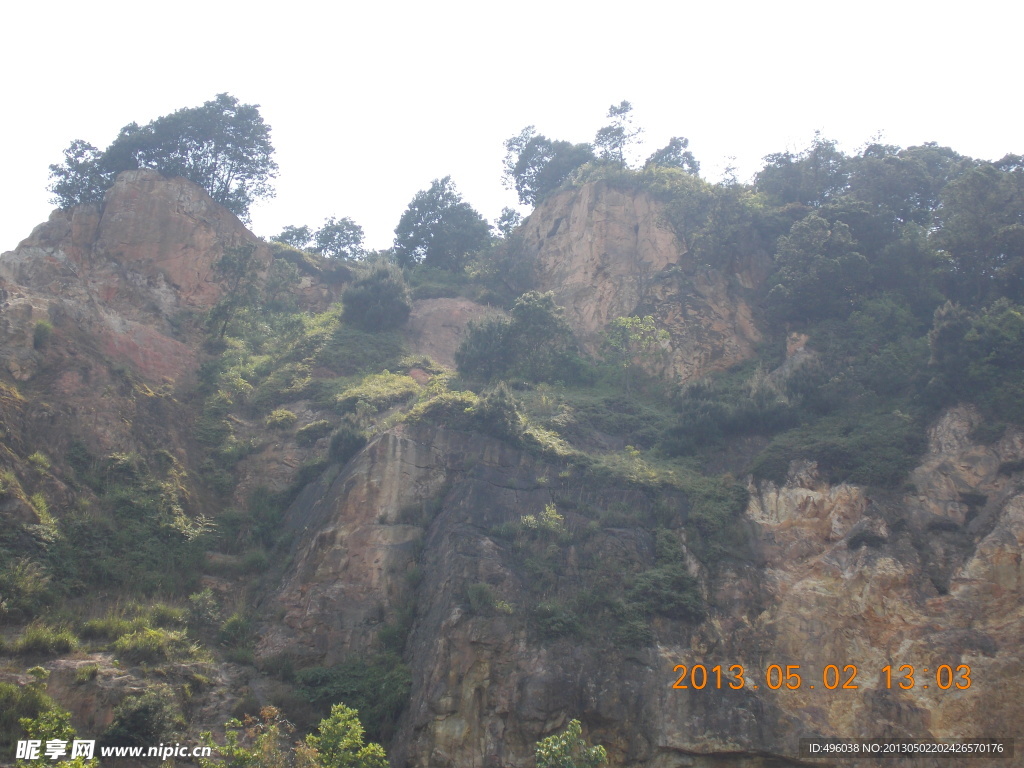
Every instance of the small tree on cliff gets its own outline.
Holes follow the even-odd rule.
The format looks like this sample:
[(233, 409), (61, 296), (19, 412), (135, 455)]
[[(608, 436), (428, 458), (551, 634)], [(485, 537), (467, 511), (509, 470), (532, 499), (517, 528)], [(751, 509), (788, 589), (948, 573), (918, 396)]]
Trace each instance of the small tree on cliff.
[(236, 97), (223, 93), (199, 107), (182, 109), (141, 126), (134, 122), (123, 127), (111, 145), (102, 151), (82, 140), (73, 141), (64, 154), (64, 163), (50, 166), (52, 202), (64, 209), (82, 203), (100, 201), (120, 172), (140, 168), (151, 168), (166, 176), (186, 178), (206, 189), (213, 199), (245, 220), (250, 206), (255, 200), (274, 196), (270, 181), (276, 176), (277, 166), (272, 157), (274, 149), (270, 142), (270, 127), (265, 124), (256, 105), (240, 103)]
[(226, 249), (220, 260), (214, 265), (215, 273), (222, 283), (224, 290), (221, 298), (210, 311), (209, 321), (211, 329), (217, 330), (217, 339), (223, 339), (230, 321), (241, 308), (257, 303), (258, 297), (257, 283), (258, 273), (258, 266), (255, 256), (255, 245), (247, 244)]
[(548, 737), (537, 742), (535, 753), (537, 768), (596, 768), (608, 762), (606, 750), (601, 746), (588, 746), (582, 735), (581, 721), (573, 719), (562, 732)]

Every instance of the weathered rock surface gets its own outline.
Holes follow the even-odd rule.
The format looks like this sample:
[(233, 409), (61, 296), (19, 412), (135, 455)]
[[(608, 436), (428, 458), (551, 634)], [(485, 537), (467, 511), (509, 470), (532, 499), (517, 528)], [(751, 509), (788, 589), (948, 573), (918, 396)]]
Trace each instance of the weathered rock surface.
[[(570, 491), (592, 509), (619, 502), (639, 511), (646, 502), (623, 491), (614, 499), (557, 477), (559, 469), (490, 439), (421, 427), (383, 435), (336, 476), (308, 489), (288, 515), (298, 536), (294, 564), (266, 612), (284, 611), (283, 622), (267, 625), (258, 653), (265, 657), (285, 652), (328, 663), (375, 650), (375, 634), (406, 599), (417, 607), (405, 657), (413, 672), (412, 698), (391, 751), (394, 766), (532, 766), (532, 744), (574, 716), (583, 720), (589, 738), (608, 747), (613, 764), (654, 766), (795, 765), (800, 736), (901, 737), (1013, 735), (1024, 709), (1015, 680), (1022, 663), (1024, 496), (1019, 489), (1024, 436), (1012, 432), (994, 446), (975, 446), (968, 437), (975, 417), (968, 408), (950, 412), (932, 431), (930, 451), (913, 477), (919, 492), (893, 498), (819, 480), (813, 464), (795, 465), (785, 486), (752, 486), (746, 522), (754, 536), (753, 552), (742, 559), (694, 566), (709, 604), (709, 619), (698, 625), (658, 619), (655, 642), (629, 651), (600, 640), (538, 639), (527, 621), (536, 598), (511, 542), (492, 532)], [(568, 509), (565, 522), (574, 533), (553, 598), (595, 563), (613, 564), (620, 576), (653, 564), (653, 544), (642, 529), (606, 529), (583, 536), (588, 519)], [(672, 688), (675, 664), (745, 668), (743, 689), (731, 690), (732, 675), (702, 690)], [(467, 586), (485, 582), (514, 613), (477, 616), (467, 605)], [(799, 665), (800, 688), (772, 690), (765, 675), (770, 665)], [(905, 663), (916, 668), (913, 688), (900, 689)], [(857, 689), (835, 688), (836, 673)], [(406, 576), (415, 567), (422, 579), (415, 587)], [(889, 687), (882, 673), (887, 664), (892, 669)]]
[(664, 360), (644, 362), (653, 373), (665, 374), (685, 381), (749, 358), (762, 335), (754, 323), (745, 293), (763, 279), (764, 267), (755, 255), (733, 275), (697, 263), (687, 254), (687, 248), (664, 223), (662, 207), (644, 191), (624, 192), (601, 181), (557, 194), (540, 204), (524, 223), (523, 241), (526, 256), (535, 260), (537, 289), (555, 293), (557, 303), (565, 307), (567, 318), (590, 353), (600, 350), (600, 334), (616, 317), (651, 314), (670, 335)]
[(34, 325), (42, 321), (54, 324), (58, 336), (77, 337), (78, 344), (88, 344), (112, 361), (130, 366), (133, 373), (152, 383), (173, 382), (197, 369), (195, 349), (175, 334), (175, 326), (186, 313), (206, 310), (217, 301), (222, 290), (214, 275), (214, 266), (226, 248), (247, 244), (260, 248), (259, 257), (266, 260), (265, 247), (231, 213), (213, 201), (203, 189), (183, 179), (165, 179), (154, 171), (140, 170), (121, 174), (100, 205), (81, 206), (65, 211), (56, 211), (13, 251), (0, 256), (0, 328), (7, 339), (0, 356), (15, 379), (28, 380), (38, 368), (38, 354), (33, 348)]
[(436, 362), (449, 367), (455, 367), (454, 353), (462, 342), (470, 322), (479, 322), (502, 313), (498, 310), (461, 298), (422, 299), (414, 301), (412, 311), (405, 327), (405, 334), (411, 348), (420, 354), (429, 356)]

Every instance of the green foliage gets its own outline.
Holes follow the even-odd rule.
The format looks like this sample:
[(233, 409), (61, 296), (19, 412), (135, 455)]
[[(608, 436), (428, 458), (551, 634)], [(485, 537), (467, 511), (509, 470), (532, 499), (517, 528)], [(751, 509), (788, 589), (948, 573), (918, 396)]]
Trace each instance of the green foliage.
[(520, 442), (525, 429), (525, 423), (510, 390), (504, 382), (499, 383), (483, 393), (469, 412), (477, 429), (486, 434), (516, 444)]
[(942, 403), (952, 403), (959, 399), (969, 399), (978, 403), (990, 420), (1024, 423), (1024, 379), (1020, 376), (1024, 365), (1024, 307), (1004, 298), (977, 312), (971, 312), (950, 302), (936, 311), (933, 327), (928, 336), (931, 350), (930, 368), (937, 373), (931, 387)]
[(171, 741), (186, 726), (171, 691), (167, 686), (146, 689), (142, 694), (126, 696), (114, 709), (112, 722), (97, 740), (101, 746), (129, 746), (147, 747)]
[[(44, 709), (35, 717), (20, 718), (20, 725), (29, 739), (39, 741), (45, 744), (51, 741), (61, 741), (70, 746), (76, 735), (74, 728), (70, 724), (71, 717), (70, 713), (56, 706)], [(90, 760), (80, 756), (74, 758), (61, 760), (61, 764), (74, 768), (94, 768), (100, 764), (96, 759)], [(53, 760), (45, 756), (41, 749), (39, 758), (31, 761), (23, 760), (18, 762), (18, 766), (42, 766), (53, 765)]]
[(329, 455), (331, 459), (343, 465), (348, 463), (367, 443), (367, 438), (359, 429), (344, 421), (341, 426), (332, 434), (329, 449)]
[(186, 621), (189, 627), (200, 631), (210, 629), (218, 625), (221, 620), (221, 608), (211, 588), (207, 587), (200, 591), (189, 596), (186, 617)]
[(466, 589), (466, 598), (468, 601), (472, 612), (479, 615), (485, 615), (492, 611), (495, 605), (496, 601), (493, 590), (489, 584), (481, 582), (468, 585)]
[(624, 166), (626, 162), (625, 151), (636, 139), (643, 130), (632, 126), (632, 105), (627, 101), (623, 101), (618, 105), (611, 105), (606, 116), (613, 120), (612, 124), (599, 129), (595, 137), (594, 145), (599, 151), (599, 156), (602, 160)]
[(210, 731), (201, 732), (200, 739), (202, 744), (210, 748), (217, 758), (197, 758), (200, 768), (280, 768), (289, 764), (292, 756), (288, 753), (288, 742), (294, 728), (275, 707), (267, 706), (262, 708), (257, 716), (246, 714), (243, 722), (233, 718), (224, 725), (224, 744), (216, 744)]
[(257, 283), (259, 266), (255, 256), (255, 245), (245, 244), (239, 246), (228, 248), (214, 266), (215, 274), (222, 283), (224, 290), (221, 298), (210, 311), (209, 321), (211, 329), (216, 331), (218, 339), (224, 340), (228, 325), (242, 308), (255, 306), (258, 300)]
[(22, 655), (58, 655), (76, 650), (79, 645), (79, 640), (68, 627), (57, 627), (41, 622), (34, 622), (25, 628), (21, 636), (16, 640), (11, 649), (14, 653)]
[(652, 315), (642, 317), (638, 316), (620, 317), (614, 319), (608, 326), (604, 334), (604, 351), (606, 360), (623, 371), (627, 394), (631, 388), (631, 374), (638, 361), (652, 360), (661, 352), (670, 339), (668, 331), (658, 328)]
[(700, 165), (688, 148), (689, 140), (684, 137), (672, 137), (666, 146), (654, 152), (644, 163), (645, 169), (655, 166), (677, 168), (693, 175), (699, 174)]
[(183, 177), (205, 188), (213, 198), (244, 220), (252, 203), (257, 199), (274, 196), (270, 181), (276, 174), (277, 166), (272, 157), (274, 150), (270, 142), (270, 128), (264, 123), (256, 105), (243, 104), (224, 92), (199, 107), (182, 109), (142, 126), (132, 123), (123, 127), (114, 142), (103, 152), (81, 140), (75, 140), (65, 152), (64, 164), (50, 166), (51, 189), (54, 204), (64, 208), (86, 202), (98, 202), (120, 172), (137, 168), (152, 168), (169, 177)]
[(780, 238), (776, 258), (776, 269), (768, 282), (773, 286), (766, 297), (770, 311), (777, 320), (815, 320), (835, 316), (843, 317), (848, 314), (866, 280), (868, 262), (856, 249), (849, 227), (841, 222), (831, 224), (815, 212), (793, 225), (788, 236)]
[(531, 291), (520, 297), (513, 306), (508, 320), (496, 319), (470, 325), (465, 339), (454, 356), (461, 375), (484, 381), (521, 378), (530, 381), (577, 381), (585, 377), (585, 366), (578, 353), (575, 340), (561, 309), (555, 305), (553, 294)]
[(54, 594), (50, 575), (43, 564), (28, 557), (11, 558), (5, 550), (0, 551), (0, 618), (13, 619), (28, 618), (34, 616), (54, 599)]
[(417, 193), (402, 216), (395, 230), (394, 258), (401, 267), (409, 267), (419, 263), (456, 272), (464, 269), (468, 256), (487, 246), (490, 240), (489, 224), (458, 193), (450, 176), (433, 180), (429, 189)]
[(361, 258), (365, 252), (362, 245), (364, 236), (363, 229), (350, 218), (346, 217), (339, 219), (332, 217), (325, 221), (324, 225), (312, 236), (314, 252), (331, 259), (353, 260)]
[(608, 762), (606, 751), (601, 745), (590, 747), (582, 737), (582, 727), (579, 720), (572, 719), (562, 732), (551, 735), (537, 742), (535, 753), (537, 768), (595, 768)]
[(53, 332), (53, 324), (46, 320), (40, 320), (35, 323), (33, 333), (33, 345), (34, 349), (39, 350), (45, 348), (52, 336)]
[(515, 189), (521, 203), (528, 205), (536, 204), (554, 192), (581, 166), (595, 159), (592, 146), (585, 144), (574, 144), (564, 141), (552, 141), (536, 133), (533, 126), (529, 126), (505, 142), (506, 151), (504, 176), (506, 187)]
[(582, 625), (578, 616), (566, 606), (556, 601), (543, 601), (536, 606), (533, 612), (533, 617), (539, 633), (543, 638), (552, 639), (580, 634), (582, 630)]
[(295, 413), (286, 409), (275, 409), (266, 418), (265, 423), (268, 428), (277, 429), (285, 429), (294, 425), (297, 421), (297, 417)]
[(0, 755), (10, 760), (14, 757), (13, 747), (18, 739), (24, 738), (20, 722), (25, 719), (34, 720), (38, 718), (44, 713), (55, 708), (56, 704), (46, 693), (46, 685), (38, 679), (25, 685), (19, 685), (0, 681)]
[(346, 323), (362, 330), (371, 332), (396, 328), (404, 324), (409, 316), (411, 309), (408, 287), (400, 270), (388, 264), (378, 264), (370, 273), (356, 281), (343, 295), (343, 319)]
[(326, 436), (332, 432), (333, 426), (330, 421), (324, 420), (316, 420), (298, 429), (295, 435), (296, 442), (300, 445), (312, 445), (321, 438)]
[(371, 407), (375, 410), (383, 410), (396, 404), (406, 402), (420, 392), (420, 387), (412, 377), (402, 374), (396, 374), (386, 370), (380, 373), (364, 376), (357, 385), (345, 389), (334, 398), (339, 410), (343, 413), (357, 413), (361, 403)]
[(331, 705), (344, 702), (361, 712), (370, 739), (377, 741), (387, 738), (393, 730), (397, 718), (407, 703), (411, 680), (410, 670), (394, 655), (382, 655), (377, 657), (351, 659), (332, 667), (316, 667), (299, 671), (296, 675), (297, 685), (311, 703), (320, 707), (326, 712)]
[(558, 539), (567, 539), (568, 535), (563, 516), (559, 514), (554, 504), (548, 503), (539, 515), (529, 514), (521, 517), (520, 524), (524, 530), (533, 531), (545, 537), (552, 537)]
[(306, 745), (315, 751), (315, 764), (323, 768), (387, 768), (388, 764), (384, 750), (379, 744), (373, 743), (365, 744), (363, 728), (359, 720), (358, 711), (342, 704), (334, 704), (328, 717), (321, 721), (317, 728), (317, 732), (306, 737)]
[(184, 632), (148, 627), (120, 636), (113, 644), (113, 650), (119, 659), (133, 663), (142, 663), (153, 664), (189, 657), (195, 650), (187, 641)]

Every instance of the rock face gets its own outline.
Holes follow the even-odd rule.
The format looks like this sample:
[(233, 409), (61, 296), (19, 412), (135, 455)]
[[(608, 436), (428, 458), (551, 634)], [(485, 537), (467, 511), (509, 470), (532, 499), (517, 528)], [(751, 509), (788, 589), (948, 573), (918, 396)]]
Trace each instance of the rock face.
[(196, 368), (195, 352), (184, 340), (175, 337), (174, 324), (186, 313), (206, 310), (218, 300), (222, 290), (212, 271), (226, 248), (247, 244), (260, 248), (259, 257), (266, 261), (265, 247), (231, 213), (213, 201), (205, 191), (185, 179), (166, 179), (150, 169), (121, 173), (101, 204), (57, 211), (13, 251), (2, 254), (0, 261), (3, 330), (9, 341), (1, 356), (14, 377), (26, 381), (36, 369), (32, 347), (34, 325), (41, 321), (55, 324), (59, 336), (85, 336), (112, 360), (130, 366), (133, 372), (154, 383), (172, 381)]
[(763, 279), (764, 267), (754, 256), (733, 275), (698, 264), (688, 256), (687, 248), (664, 223), (662, 207), (644, 191), (622, 191), (604, 182), (591, 182), (578, 189), (566, 190), (541, 203), (523, 225), (526, 256), (535, 260), (537, 289), (555, 293), (557, 303), (566, 308), (566, 316), (590, 353), (600, 350), (600, 334), (615, 318), (637, 314), (654, 316), (659, 327), (669, 331), (671, 338), (666, 347), (664, 359), (644, 362), (651, 372), (685, 381), (724, 368), (752, 356), (754, 346), (761, 338), (744, 295)]
[[(930, 451), (913, 477), (917, 492), (900, 497), (877, 496), (852, 485), (831, 486), (819, 480), (813, 464), (795, 465), (785, 486), (753, 486), (741, 537), (753, 542), (746, 556), (714, 564), (689, 561), (709, 605), (708, 619), (698, 624), (657, 618), (654, 641), (623, 649), (602, 639), (538, 638), (529, 620), (538, 598), (515, 545), (495, 530), (572, 495), (582, 510), (624, 504), (638, 511), (651, 501), (633, 491), (601, 492), (566, 478), (564, 471), (491, 439), (423, 427), (383, 435), (341, 472), (308, 490), (290, 512), (289, 524), (298, 534), (294, 565), (266, 613), (284, 613), (284, 622), (268, 625), (258, 652), (265, 657), (287, 652), (329, 663), (377, 649), (375, 635), (407, 600), (416, 606), (405, 655), (413, 675), (412, 697), (392, 749), (393, 766), (530, 766), (533, 743), (575, 716), (584, 722), (587, 737), (608, 747), (613, 764), (646, 766), (797, 765), (797, 741), (806, 736), (910, 737), (1012, 735), (1024, 712), (1013, 674), (1022, 664), (1024, 499), (1020, 489), (1024, 434), (1010, 433), (994, 446), (977, 446), (968, 437), (976, 416), (967, 408), (948, 413), (932, 432)], [(554, 600), (588, 568), (609, 567), (621, 577), (653, 564), (653, 542), (642, 528), (587, 528), (587, 517), (564, 509), (571, 537), (561, 553), (562, 571), (545, 599)], [(744, 668), (742, 687), (734, 672), (700, 690), (675, 688), (678, 664)], [(466, 597), (470, 584), (486, 584), (511, 612), (476, 613)], [(686, 540), (686, 505), (679, 500), (679, 535)], [(901, 665), (915, 667), (912, 684)], [(801, 680), (783, 675), (790, 664)]]

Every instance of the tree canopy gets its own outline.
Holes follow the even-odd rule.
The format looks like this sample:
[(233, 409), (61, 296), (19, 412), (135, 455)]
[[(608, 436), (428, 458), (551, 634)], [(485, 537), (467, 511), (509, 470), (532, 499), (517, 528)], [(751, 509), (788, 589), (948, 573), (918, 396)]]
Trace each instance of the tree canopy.
[(486, 221), (458, 192), (450, 176), (432, 181), (430, 188), (417, 193), (402, 216), (395, 230), (394, 257), (399, 266), (406, 267), (421, 263), (427, 266), (456, 271), (462, 270), (469, 255), (485, 247), (490, 241), (490, 228)]
[(100, 201), (120, 172), (140, 168), (151, 168), (166, 176), (185, 178), (203, 187), (214, 199), (244, 220), (248, 218), (249, 208), (255, 200), (274, 196), (271, 180), (276, 176), (277, 166), (273, 159), (274, 149), (270, 141), (270, 127), (264, 123), (257, 105), (240, 103), (236, 97), (223, 93), (199, 107), (182, 109), (141, 126), (134, 122), (123, 127), (113, 142), (103, 151), (84, 141), (75, 139), (64, 153), (64, 163), (50, 165), (52, 202), (64, 208), (83, 203)]

